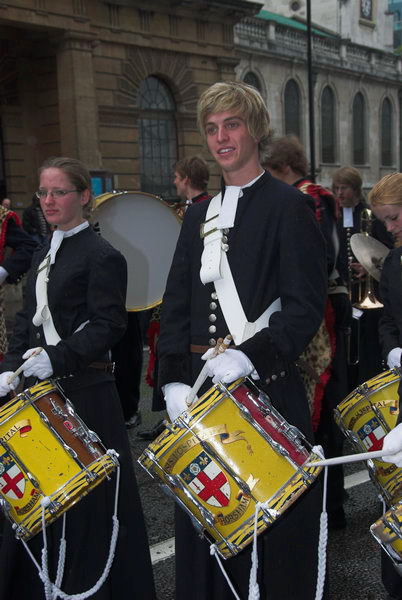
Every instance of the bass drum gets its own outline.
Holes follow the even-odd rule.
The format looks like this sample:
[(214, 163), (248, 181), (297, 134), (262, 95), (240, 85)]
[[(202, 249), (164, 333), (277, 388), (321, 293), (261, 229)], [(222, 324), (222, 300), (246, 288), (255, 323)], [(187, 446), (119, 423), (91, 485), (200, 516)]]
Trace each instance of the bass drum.
[(128, 311), (139, 311), (152, 308), (161, 302), (180, 229), (181, 221), (174, 208), (157, 196), (148, 193), (126, 191), (103, 194), (95, 198), (95, 208), (92, 214), (91, 221), (99, 226), (100, 234), (125, 256), (128, 264), (128, 281), (126, 306)]

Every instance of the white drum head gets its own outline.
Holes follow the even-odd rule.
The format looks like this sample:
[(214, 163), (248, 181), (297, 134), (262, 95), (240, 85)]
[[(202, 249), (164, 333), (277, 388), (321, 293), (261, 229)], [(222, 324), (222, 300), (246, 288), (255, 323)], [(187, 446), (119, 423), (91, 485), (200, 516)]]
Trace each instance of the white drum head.
[(144, 310), (157, 305), (162, 299), (176, 244), (180, 230), (181, 222), (175, 210), (157, 196), (141, 192), (117, 192), (98, 196), (95, 200), (95, 208), (91, 219), (94, 224), (98, 222), (101, 235), (123, 254), (127, 261), (128, 267), (127, 310), (132, 311)]

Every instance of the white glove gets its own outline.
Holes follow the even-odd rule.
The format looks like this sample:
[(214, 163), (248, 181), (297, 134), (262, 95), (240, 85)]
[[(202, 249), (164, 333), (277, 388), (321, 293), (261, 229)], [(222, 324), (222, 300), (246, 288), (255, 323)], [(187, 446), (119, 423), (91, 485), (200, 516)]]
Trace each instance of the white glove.
[(396, 347), (389, 352), (387, 358), (387, 362), (389, 369), (393, 369), (396, 367), (401, 367), (401, 360), (402, 348), (398, 347)]
[(247, 376), (254, 372), (258, 378), (253, 365), (248, 358), (242, 351), (235, 349), (229, 349), (212, 358), (208, 358), (208, 350), (203, 356), (204, 360), (207, 360), (206, 364), (207, 370), (207, 375), (212, 378), (213, 383), (220, 381), (224, 383), (230, 383), (239, 378)]
[(18, 376), (14, 378), (13, 382), (10, 385), (8, 382), (9, 377), (14, 373), (11, 371), (7, 371), (0, 374), (0, 397), (4, 397), (5, 396), (11, 391), (17, 387), (19, 383), (19, 378)]
[(167, 383), (163, 388), (164, 395), (167, 410), (170, 420), (173, 421), (183, 412), (189, 408), (186, 402), (188, 396), (191, 389), (189, 385), (179, 382)]
[(400, 423), (385, 436), (383, 442), (383, 447), (384, 455), (382, 458), (383, 461), (393, 463), (398, 467), (402, 467), (402, 423)]
[(51, 364), (50, 359), (46, 351), (42, 350), (38, 355), (28, 358), (39, 348), (31, 348), (25, 352), (22, 358), (26, 360), (23, 369), (24, 376), (27, 377), (33, 376), (39, 378), (37, 379), (43, 380), (49, 377), (53, 374), (53, 369)]

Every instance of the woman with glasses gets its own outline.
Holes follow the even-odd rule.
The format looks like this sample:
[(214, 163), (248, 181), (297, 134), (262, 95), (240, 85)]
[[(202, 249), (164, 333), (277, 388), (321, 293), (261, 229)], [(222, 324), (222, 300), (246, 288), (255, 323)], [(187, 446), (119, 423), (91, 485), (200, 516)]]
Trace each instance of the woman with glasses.
[[(61, 157), (47, 160), (39, 169), (39, 188), (37, 194), (46, 220), (55, 230), (49, 243), (36, 253), (28, 279), (23, 310), (17, 316), (13, 334), (0, 377), (0, 396), (4, 398), (10, 390), (9, 377), (22, 363), (26, 387), (39, 380), (55, 378), (86, 425), (98, 435), (105, 446), (118, 452), (121, 471), (118, 509), (119, 529), (116, 551), (109, 576), (93, 597), (99, 600), (130, 598), (153, 599), (155, 595), (148, 545), (125, 425), (113, 373), (109, 350), (122, 336), (126, 327), (125, 301), (127, 277), (127, 268), (125, 258), (90, 227), (87, 219), (91, 201), (91, 184), (89, 172), (79, 160)], [(110, 481), (104, 481), (66, 512), (66, 558), (61, 589), (69, 595), (87, 591), (98, 581), (107, 561), (111, 539), (116, 483), (116, 472)], [(9, 526), (5, 533), (0, 559), (0, 599), (44, 598), (44, 587), (33, 562)], [(55, 581), (63, 518), (59, 518), (47, 528), (49, 575), (51, 581)], [(36, 560), (41, 564), (42, 535), (38, 534), (27, 543)], [(39, 276), (45, 266), (47, 302), (50, 313), (43, 310), (43, 283)], [(34, 356), (38, 347), (44, 349)]]

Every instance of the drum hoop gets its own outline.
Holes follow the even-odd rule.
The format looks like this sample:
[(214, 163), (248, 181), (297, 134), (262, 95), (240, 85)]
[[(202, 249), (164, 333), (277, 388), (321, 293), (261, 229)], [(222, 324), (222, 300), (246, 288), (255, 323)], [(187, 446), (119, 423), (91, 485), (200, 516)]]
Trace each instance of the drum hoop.
[[(354, 399), (360, 396), (359, 401), (364, 400), (368, 396), (378, 392), (389, 386), (394, 384), (398, 382), (398, 379), (401, 380), (401, 375), (391, 369), (380, 373), (372, 378), (363, 383), (358, 386), (351, 392), (337, 405), (336, 409), (342, 417), (347, 415), (350, 411), (354, 405), (346, 407), (346, 402), (350, 403)], [(366, 385), (370, 381), (372, 381), (374, 386), (374, 380), (377, 380), (381, 376), (385, 376), (390, 377), (389, 381), (381, 383), (376, 389), (368, 388), (368, 394), (361, 393), (359, 390), (361, 386)]]
[(112, 199), (129, 194), (135, 194), (149, 197), (157, 200), (173, 211), (177, 221), (181, 223), (183, 220), (177, 213), (174, 208), (174, 204), (170, 203), (165, 200), (160, 196), (148, 192), (144, 192), (140, 190), (118, 190), (110, 192), (106, 192), (94, 198), (94, 203), (93, 212), (95, 212), (98, 208), (106, 203)]

